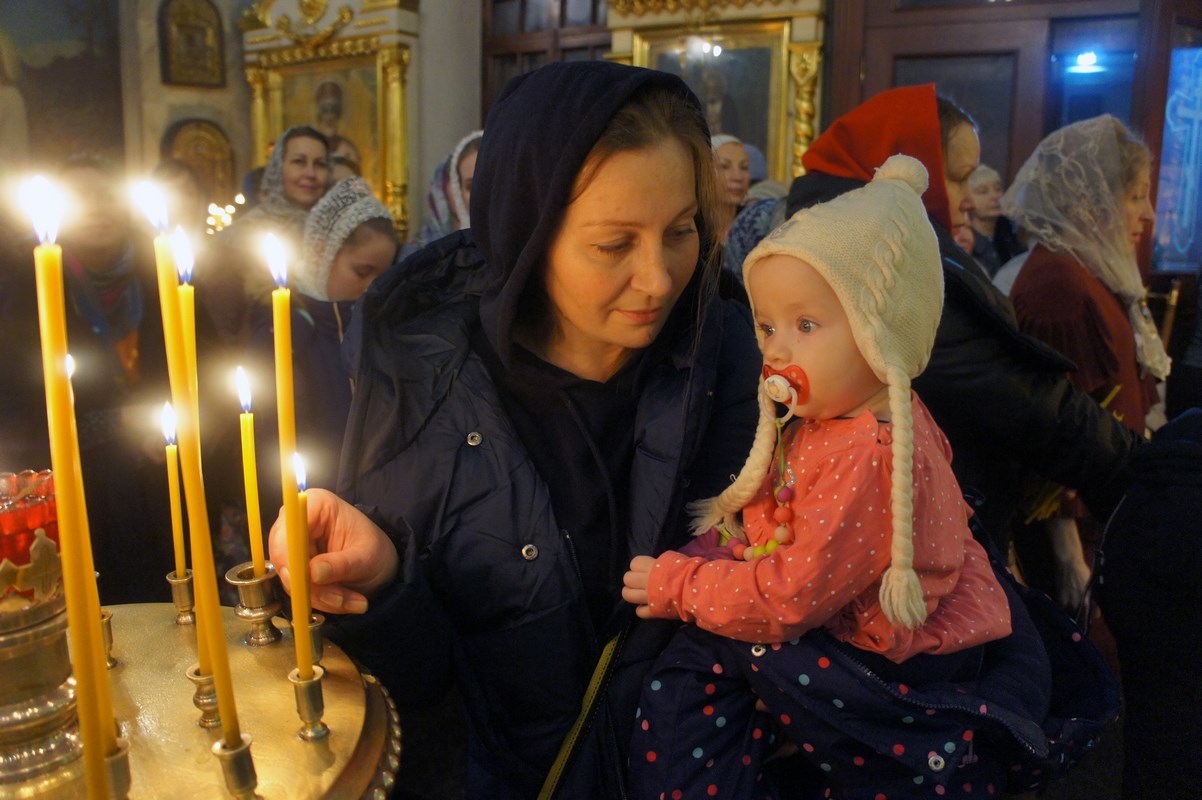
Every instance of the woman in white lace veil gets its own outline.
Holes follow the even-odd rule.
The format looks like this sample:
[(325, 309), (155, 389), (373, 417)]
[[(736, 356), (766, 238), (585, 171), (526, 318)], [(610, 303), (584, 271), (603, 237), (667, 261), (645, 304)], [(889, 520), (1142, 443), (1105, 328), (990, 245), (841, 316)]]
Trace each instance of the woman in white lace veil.
[(1147, 148), (1119, 120), (1107, 114), (1064, 127), (1045, 138), (1024, 164), (1002, 200), (1003, 213), (1027, 233), (1029, 240), (1073, 259), (1096, 277), (1124, 303), (1136, 340), (1136, 358), (1145, 371), (1162, 381), (1168, 374), (1171, 363), (1144, 302), (1146, 293), (1136, 260), (1137, 233), (1134, 237), (1127, 223), (1128, 203), (1147, 204), (1146, 189), (1141, 197), (1131, 195), (1141, 180), (1146, 184), (1150, 158)]

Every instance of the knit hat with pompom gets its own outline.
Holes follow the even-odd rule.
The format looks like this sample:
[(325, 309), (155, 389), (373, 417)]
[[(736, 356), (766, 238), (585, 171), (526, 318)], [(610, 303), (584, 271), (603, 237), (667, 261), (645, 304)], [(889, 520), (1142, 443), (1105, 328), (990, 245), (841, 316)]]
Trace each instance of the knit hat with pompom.
[[(761, 260), (774, 255), (790, 256), (811, 265), (834, 290), (848, 318), (858, 348), (878, 379), (888, 387), (893, 436), (891, 565), (882, 578), (880, 601), (891, 624), (917, 629), (927, 617), (921, 587), (913, 567), (913, 529), (911, 380), (922, 372), (930, 358), (943, 304), (943, 276), (938, 243), (920, 197), (929, 184), (926, 170), (918, 159), (896, 154), (878, 168), (871, 183), (824, 203), (802, 210), (770, 234), (744, 259), (744, 283)], [(717, 498), (697, 504), (695, 531), (701, 533), (718, 522), (738, 526), (734, 517), (755, 495), (769, 469), (776, 441), (775, 408), (761, 382), (761, 417), (751, 455), (734, 483)], [(756, 331), (762, 348), (762, 332)]]

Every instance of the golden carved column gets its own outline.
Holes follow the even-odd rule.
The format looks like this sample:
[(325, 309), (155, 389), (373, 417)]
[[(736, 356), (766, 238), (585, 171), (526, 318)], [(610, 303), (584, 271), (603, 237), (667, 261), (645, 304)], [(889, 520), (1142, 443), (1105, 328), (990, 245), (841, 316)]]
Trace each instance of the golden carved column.
[(406, 74), (411, 55), (409, 47), (402, 44), (381, 48), (377, 58), (384, 88), (385, 107), (382, 112), (384, 135), (384, 203), (394, 217), (396, 228), (401, 241), (408, 240), (409, 217), (407, 191), (407, 131), (408, 119), (405, 109), (405, 90)]
[(268, 142), (274, 142), (283, 132), (283, 75), (277, 70), (270, 70), (267, 75), (267, 102), (269, 113)]
[(793, 88), (793, 123), (790, 171), (792, 177), (800, 176), (804, 171), (802, 157), (813, 140), (815, 132), (814, 122), (816, 110), (813, 100), (821, 61), (821, 44), (817, 42), (789, 44), (789, 73)]
[(252, 92), (251, 111), (252, 137), (252, 152), (251, 167), (257, 167), (266, 165), (268, 144), (271, 140), (268, 119), (267, 90), (267, 74), (260, 67), (249, 67), (245, 70), (247, 80)]

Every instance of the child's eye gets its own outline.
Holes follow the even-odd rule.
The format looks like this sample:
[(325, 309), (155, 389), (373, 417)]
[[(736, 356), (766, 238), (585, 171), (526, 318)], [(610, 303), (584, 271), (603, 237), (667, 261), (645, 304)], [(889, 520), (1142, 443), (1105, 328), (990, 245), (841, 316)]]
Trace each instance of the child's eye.
[(765, 336), (771, 336), (775, 333), (775, 329), (772, 325), (762, 324), (759, 327)]
[(803, 319), (798, 322), (798, 329), (804, 333), (811, 333), (815, 327), (813, 322), (807, 319)]

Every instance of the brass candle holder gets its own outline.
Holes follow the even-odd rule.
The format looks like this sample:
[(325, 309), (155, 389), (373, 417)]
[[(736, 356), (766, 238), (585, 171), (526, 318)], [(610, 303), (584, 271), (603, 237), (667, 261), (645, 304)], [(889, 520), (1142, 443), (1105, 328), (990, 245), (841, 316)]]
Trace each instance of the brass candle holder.
[(299, 669), (293, 669), (288, 676), (289, 681), (293, 684), (298, 715), (303, 723), (297, 734), (304, 740), (311, 742), (326, 738), (329, 734), (329, 728), (322, 720), (324, 713), (324, 703), (321, 682), (325, 672), (321, 666), (313, 665), (314, 674), (311, 679), (306, 680), (299, 678)]
[(192, 571), (188, 569), (182, 577), (178, 577), (174, 571), (167, 573), (166, 578), (171, 587), (172, 597), (177, 614), (174, 624), (181, 625), (191, 625), (195, 623)]
[(275, 597), (275, 580), (277, 574), (273, 564), (268, 560), (264, 576), (256, 578), (252, 561), (240, 564), (227, 571), (225, 580), (239, 591), (239, 604), (235, 610), (236, 617), (250, 623), (250, 631), (243, 641), (249, 646), (256, 647), (269, 645), (281, 639), (281, 634), (272, 623), (272, 618), (281, 610), (281, 604)]
[(255, 789), (257, 785), (257, 776), (250, 750), (252, 738), (244, 732), (241, 736), (241, 744), (234, 748), (227, 748), (223, 739), (213, 744), (212, 751), (221, 764), (227, 790), (236, 798), (250, 800), (255, 797)]
[(113, 636), (112, 623), (113, 613), (111, 610), (102, 608), (101, 612), (102, 632), (106, 663), (106, 668), (111, 669), (119, 663), (112, 655), (113, 645)]
[(129, 745), (127, 739), (117, 738), (117, 751), (105, 757), (105, 768), (108, 787), (109, 797), (118, 800), (124, 800), (128, 798), (132, 783), (129, 760)]
[(214, 679), (212, 675), (201, 675), (198, 662), (187, 669), (186, 676), (195, 686), (193, 705), (202, 712), (197, 724), (201, 727), (208, 729), (219, 727), (221, 722), (218, 706)]

